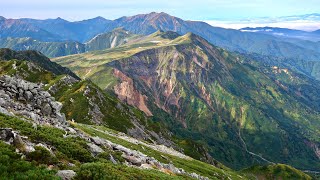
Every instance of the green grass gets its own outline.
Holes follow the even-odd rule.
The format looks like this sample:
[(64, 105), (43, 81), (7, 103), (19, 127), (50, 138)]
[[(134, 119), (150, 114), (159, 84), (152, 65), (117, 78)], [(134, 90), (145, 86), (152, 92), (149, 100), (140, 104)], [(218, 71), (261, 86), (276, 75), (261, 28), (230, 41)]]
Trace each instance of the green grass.
[(138, 180), (161, 179), (175, 180), (182, 179), (193, 179), (191, 178), (186, 176), (178, 175), (171, 175), (160, 172), (156, 170), (144, 170), (136, 168), (129, 167), (121, 165), (115, 165), (109, 162), (100, 162), (98, 163), (88, 163), (81, 165), (77, 175), (75, 178), (80, 180), (95, 179), (99, 180), (106, 179), (116, 179), (123, 180), (127, 179)]
[[(10, 61), (0, 61), (0, 75), (5, 75), (3, 74), (14, 76), (12, 75), (17, 75), (21, 77), (25, 80), (32, 82), (36, 82), (49, 83), (54, 77), (53, 73), (38, 68), (34, 65), (32, 65), (33, 63), (25, 61), (12, 60)], [(17, 66), (14, 70), (13, 66)]]
[(60, 178), (54, 176), (56, 172), (55, 170), (48, 170), (45, 166), (41, 165), (39, 166), (32, 162), (29, 162), (24, 159), (20, 155), (15, 152), (15, 148), (2, 142), (0, 142), (0, 175), (1, 179), (34, 179), (43, 179), (45, 180), (58, 179)]
[(312, 178), (308, 175), (294, 168), (287, 165), (281, 164), (275, 164), (277, 165), (259, 166), (254, 166), (250, 168), (248, 168), (242, 171), (242, 172), (254, 175), (258, 177), (260, 179), (274, 179), (293, 180), (311, 180)]
[(53, 127), (47, 126), (40, 126), (36, 129), (33, 128), (31, 123), (16, 118), (0, 115), (0, 127), (5, 127), (15, 129), (13, 130), (19, 131), (21, 135), (26, 136), (32, 141), (39, 142), (44, 142), (49, 145), (55, 146), (57, 152), (55, 153), (60, 154), (60, 159), (66, 158), (65, 160), (73, 162), (79, 161), (82, 162), (89, 162), (93, 161), (93, 158), (86, 148), (87, 148), (86, 142), (82, 139), (78, 138), (65, 138), (62, 136), (66, 133), (59, 129)]

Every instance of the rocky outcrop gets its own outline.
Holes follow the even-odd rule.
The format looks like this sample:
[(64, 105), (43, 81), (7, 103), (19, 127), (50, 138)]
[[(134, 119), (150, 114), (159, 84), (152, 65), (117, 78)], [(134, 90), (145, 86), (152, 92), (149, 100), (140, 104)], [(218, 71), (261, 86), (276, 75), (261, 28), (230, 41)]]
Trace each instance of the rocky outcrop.
[(62, 105), (61, 103), (56, 101), (48, 92), (43, 90), (42, 85), (33, 83), (14, 77), (6, 76), (2, 76), (0, 79), (0, 108), (4, 113), (8, 115), (13, 114), (18, 116), (22, 116), (26, 118), (31, 119), (38, 124), (48, 124), (59, 127), (62, 127), (67, 124), (64, 114), (60, 112)]
[(306, 145), (310, 147), (318, 158), (319, 160), (320, 158), (320, 145), (319, 145), (316, 143), (309, 141), (305, 141)]
[[(114, 151), (118, 151), (122, 152), (122, 156), (125, 160), (127, 165), (144, 169), (156, 169), (163, 172), (167, 173), (171, 173), (184, 175), (197, 179), (204, 180), (208, 180), (208, 178), (206, 177), (201, 176), (195, 173), (190, 173), (185, 171), (184, 169), (175, 167), (174, 165), (170, 163), (168, 164), (162, 163), (155, 159), (155, 158), (148, 156), (141, 152), (134, 150), (128, 148), (121, 145), (110, 142), (109, 140), (103, 139), (99, 137), (95, 137), (91, 138), (93, 144), (94, 142), (96, 146), (107, 147)], [(173, 150), (169, 152), (173, 152)], [(164, 146), (161, 147), (165, 148)], [(186, 158), (186, 156), (183, 157)]]
[(66, 86), (71, 86), (76, 83), (80, 81), (76, 79), (71, 76), (65, 75), (67, 76), (62, 77), (61, 79), (51, 86), (50, 87), (48, 91), (49, 92), (52, 94), (54, 94), (58, 92), (61, 86), (63, 86), (68, 85)]
[(29, 153), (35, 151), (35, 146), (39, 146), (41, 145), (36, 145), (33, 143), (29, 141), (27, 137), (20, 136), (18, 132), (15, 131), (10, 128), (1, 128), (0, 131), (0, 140), (4, 141), (6, 143), (15, 147), (16, 148), (16, 152)]

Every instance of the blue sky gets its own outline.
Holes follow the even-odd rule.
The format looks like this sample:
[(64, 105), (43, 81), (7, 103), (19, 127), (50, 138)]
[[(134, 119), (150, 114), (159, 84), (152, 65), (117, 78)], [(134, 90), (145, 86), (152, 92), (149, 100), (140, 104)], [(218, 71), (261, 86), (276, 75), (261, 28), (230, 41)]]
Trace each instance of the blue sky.
[(146, 13), (154, 11), (159, 12), (166, 12), (172, 15), (191, 20), (216, 20), (252, 18), (261, 17), (270, 17), (294, 15), (313, 13), (320, 13), (320, 0), (240, 0), (160, 0), (156, 1), (152, 0), (0, 0), (0, 15), (9, 18), (16, 18), (25, 17), (43, 19), (61, 17), (70, 20), (80, 20), (100, 16), (110, 19), (114, 19), (125, 15), (127, 16), (142, 13)]

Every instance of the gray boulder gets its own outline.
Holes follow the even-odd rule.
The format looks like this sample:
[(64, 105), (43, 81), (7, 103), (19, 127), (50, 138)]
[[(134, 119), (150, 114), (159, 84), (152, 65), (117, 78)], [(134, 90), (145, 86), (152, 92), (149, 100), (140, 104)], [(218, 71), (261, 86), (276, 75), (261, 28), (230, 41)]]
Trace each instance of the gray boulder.
[(94, 155), (96, 156), (97, 155), (103, 152), (104, 152), (104, 150), (98, 146), (94, 144), (90, 143), (87, 143), (88, 147), (89, 147), (89, 151)]
[(110, 161), (114, 164), (119, 164), (117, 162), (111, 154), (110, 155)]
[(25, 91), (25, 96), (26, 100), (31, 101), (29, 100), (33, 100), (33, 94), (29, 91)]
[(49, 116), (52, 112), (52, 109), (50, 105), (49, 104), (45, 104), (42, 108), (42, 112), (45, 116)]
[(2, 128), (4, 129), (0, 129), (0, 139), (6, 142), (8, 142), (12, 143), (14, 138), (14, 132), (13, 134), (12, 129), (6, 128)]
[(75, 175), (76, 177), (76, 173), (72, 170), (59, 170), (56, 174), (56, 176), (60, 177), (62, 180), (71, 180)]
[(62, 106), (62, 103), (54, 101), (51, 101), (50, 104), (53, 109), (57, 112), (59, 112), (62, 108), (63, 104)]
[(139, 157), (124, 155), (123, 153), (122, 157), (128, 162), (132, 164), (137, 166), (141, 166), (142, 162), (142, 161)]

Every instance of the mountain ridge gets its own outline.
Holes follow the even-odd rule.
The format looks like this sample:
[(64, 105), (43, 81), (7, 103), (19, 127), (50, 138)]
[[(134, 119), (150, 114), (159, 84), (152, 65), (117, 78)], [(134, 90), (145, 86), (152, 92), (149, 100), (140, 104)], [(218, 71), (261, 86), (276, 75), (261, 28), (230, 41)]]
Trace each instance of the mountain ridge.
[[(292, 162), (293, 157), (304, 156), (315, 164), (316, 155), (312, 143), (307, 146), (303, 145), (306, 141), (318, 143), (316, 126), (319, 109), (312, 106), (312, 102), (316, 102), (315, 97), (308, 89), (317, 91), (318, 86), (314, 87), (310, 84), (306, 87), (293, 84), (305, 82), (308, 78), (293, 71), (281, 67), (273, 69), (274, 65), (260, 64), (259, 60), (253, 60), (249, 57), (229, 52), (221, 48), (214, 46), (200, 36), (190, 33), (171, 39), (166, 39), (160, 36), (165, 32), (158, 31), (137, 41), (112, 49), (52, 59), (58, 63), (68, 67), (80, 76), (91, 80), (105, 90), (112, 91), (123, 101), (140, 109), (157, 121), (165, 122), (176, 135), (202, 142), (209, 143), (209, 151), (213, 157), (234, 168), (239, 168), (254, 161), (265, 163), (263, 159), (275, 162), (283, 161), (287, 163)], [(307, 125), (293, 115), (297, 113), (312, 119), (314, 125), (309, 126), (310, 130), (304, 129)], [(298, 147), (301, 151), (300, 155), (292, 155)], [(307, 167), (308, 163), (297, 165), (295, 167)], [(295, 143), (289, 143), (287, 138), (295, 139)], [(281, 156), (274, 157), (273, 155), (276, 150)], [(303, 102), (304, 96), (312, 98)], [(282, 137), (275, 141), (275, 136)], [(261, 159), (257, 154), (263, 154)], [(311, 110), (311, 106), (316, 109)]]

